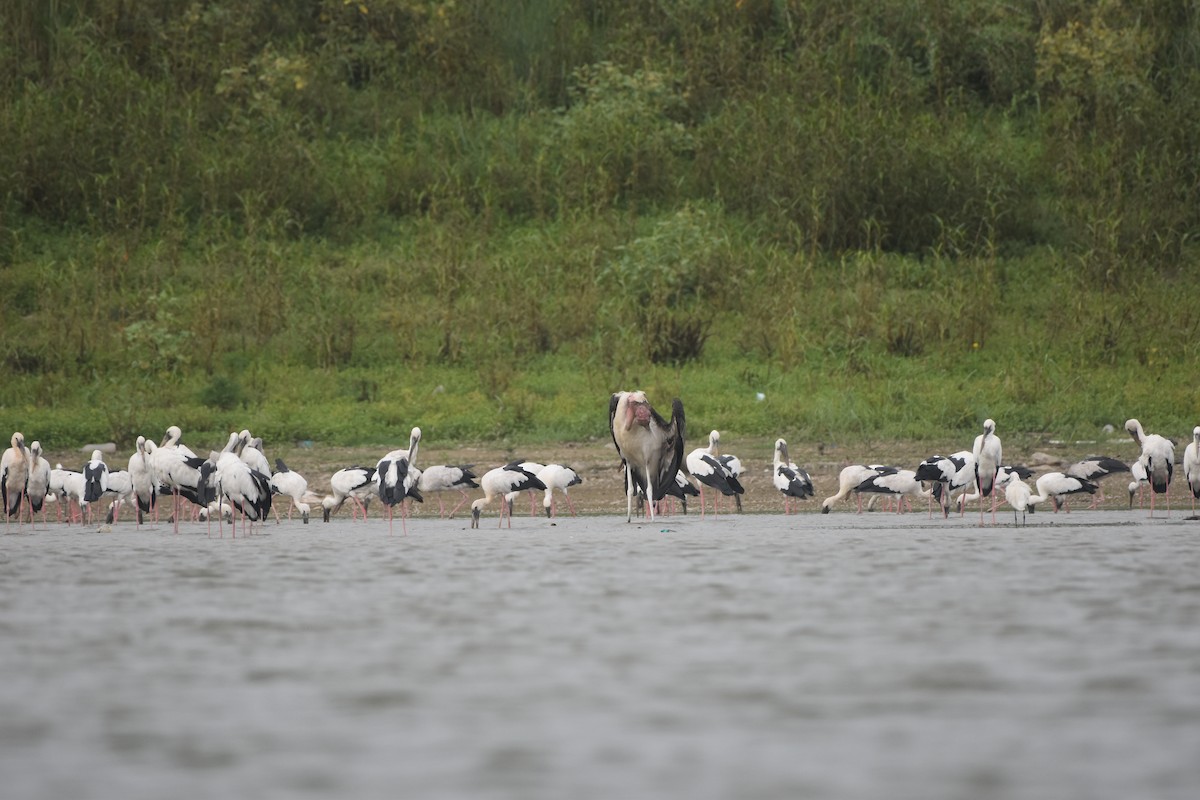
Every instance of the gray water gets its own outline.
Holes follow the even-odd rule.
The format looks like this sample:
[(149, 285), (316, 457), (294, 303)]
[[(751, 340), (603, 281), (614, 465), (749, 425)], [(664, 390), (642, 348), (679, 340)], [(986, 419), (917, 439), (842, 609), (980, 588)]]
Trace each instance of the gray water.
[(1134, 511), (1036, 515), (1039, 527), (980, 529), (967, 520), (869, 514), (670, 518), (652, 525), (627, 525), (622, 516), (550, 521), (517, 517), (512, 530), (422, 518), (389, 536), (386, 522), (270, 525), (251, 539), (208, 538), (202, 523), (184, 530), (60, 527), (0, 536), (0, 777), (7, 798), (266, 798), (287, 797), (540, 798), (1194, 798), (1200, 790), (1200, 522), (1150, 520)]

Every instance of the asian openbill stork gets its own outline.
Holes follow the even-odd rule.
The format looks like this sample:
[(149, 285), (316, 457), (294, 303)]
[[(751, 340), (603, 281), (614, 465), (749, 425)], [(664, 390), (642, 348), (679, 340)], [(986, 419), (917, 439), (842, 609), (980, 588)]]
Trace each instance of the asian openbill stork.
[(1185, 449), (1183, 459), (1183, 467), (1185, 478), (1192, 495), (1192, 510), (1195, 515), (1195, 500), (1200, 497), (1200, 425), (1193, 428), (1193, 439)]
[(981, 498), (980, 509), (980, 525), (983, 526), (984, 504), (982, 498), (992, 497), (992, 523), (995, 524), (995, 511), (997, 503), (995, 488), (997, 474), (1003, 460), (1001, 440), (995, 435), (996, 423), (991, 418), (984, 420), (982, 433), (975, 438), (972, 451), (975, 462), (975, 483)]
[(421, 437), (420, 427), (412, 427), (408, 449), (393, 450), (380, 459), (376, 466), (376, 472), (380, 500), (388, 509), (389, 535), (392, 530), (393, 508), (400, 504), (403, 532), (407, 534), (406, 520), (407, 512), (404, 502), (407, 497), (413, 496), (419, 500), (420, 494), (412, 494), (416, 488), (418, 476), (409, 469), (414, 464)]
[(814, 488), (810, 475), (789, 459), (786, 441), (782, 437), (775, 440), (773, 460), (773, 485), (783, 494), (785, 514), (790, 514), (795, 501), (814, 497)]
[(508, 527), (511, 528), (511, 509), (506, 498), (509, 493), (530, 490), (545, 490), (546, 486), (537, 476), (523, 467), (520, 462), (511, 462), (503, 466), (487, 471), (479, 481), (485, 496), (474, 501), (471, 506), (472, 514), (471, 528), (478, 528), (482, 510), (499, 497), (501, 505), (499, 526), (502, 526), (506, 513), (508, 517)]
[(1128, 419), (1124, 428), (1141, 448), (1139, 460), (1142, 464), (1151, 487), (1150, 517), (1154, 516), (1155, 494), (1166, 494), (1167, 517), (1170, 513), (1169, 498), (1169, 486), (1173, 475), (1174, 445), (1170, 440), (1160, 435), (1146, 433), (1138, 419)]

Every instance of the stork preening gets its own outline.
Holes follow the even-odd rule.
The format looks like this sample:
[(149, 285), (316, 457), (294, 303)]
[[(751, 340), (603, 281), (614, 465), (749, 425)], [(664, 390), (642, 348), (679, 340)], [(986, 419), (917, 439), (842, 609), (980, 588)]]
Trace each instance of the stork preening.
[(546, 485), (534, 474), (523, 467), (520, 462), (511, 462), (503, 466), (487, 471), (480, 480), (480, 487), (484, 492), (484, 497), (476, 500), (471, 504), (472, 516), (471, 528), (478, 528), (482, 511), (496, 499), (500, 499), (500, 519), (498, 527), (503, 525), (505, 515), (508, 515), (508, 527), (511, 528), (511, 508), (506, 498), (510, 493), (531, 490), (541, 491), (546, 489)]
[(206, 459), (199, 457), (189, 448), (181, 442), (181, 429), (173, 424), (167, 430), (163, 440), (149, 455), (149, 462), (156, 479), (168, 487), (172, 494), (172, 519), (175, 533), (179, 534), (180, 498), (186, 499), (202, 509), (217, 498), (210, 481), (216, 465), (201, 469)]
[(737, 496), (744, 493), (744, 489), (728, 463), (722, 460), (719, 451), (720, 436), (718, 431), (714, 430), (709, 433), (708, 446), (694, 449), (686, 456), (686, 464), (688, 472), (699, 481), (700, 487), (701, 518), (705, 513), (705, 486), (713, 493), (713, 514), (719, 513), (719, 496)]
[(150, 513), (155, 507), (157, 495), (157, 481), (152, 470), (150, 455), (155, 445), (139, 434), (136, 441), (135, 451), (129, 459), (127, 468), (131, 478), (134, 498), (136, 502), (135, 518), (137, 525), (141, 525), (144, 515)]
[(414, 465), (421, 437), (420, 427), (413, 427), (410, 433), (410, 441), (407, 449), (393, 450), (380, 459), (376, 466), (376, 472), (380, 500), (388, 508), (389, 535), (392, 531), (393, 508), (400, 504), (403, 531), (407, 535), (407, 509), (404, 502), (409, 496), (420, 499), (419, 490), (413, 494), (416, 489), (418, 476), (409, 469)]
[(330, 478), (331, 494), (322, 499), (323, 522), (329, 523), (332, 514), (336, 513), (349, 498), (351, 502), (352, 521), (357, 519), (357, 514), (360, 510), (365, 522), (367, 518), (367, 508), (371, 497), (376, 494), (376, 468), (356, 465), (337, 470)]
[(780, 438), (775, 441), (773, 459), (773, 485), (783, 495), (785, 515), (792, 513), (794, 503), (814, 496), (814, 488), (810, 475), (789, 459), (786, 440)]
[(452, 518), (461, 506), (470, 499), (467, 489), (479, 488), (475, 474), (471, 469), (474, 465), (468, 465), (440, 465), (430, 466), (421, 473), (417, 488), (425, 496), (434, 493), (438, 498), (440, 518), (446, 516), (442, 495), (449, 491), (459, 491), (461, 499), (451, 510), (448, 516)]
[(1195, 512), (1195, 500), (1200, 497), (1200, 425), (1193, 428), (1193, 440), (1186, 446), (1183, 458), (1183, 468), (1185, 479), (1192, 496), (1192, 506), (1193, 516)]
[(555, 517), (554, 490), (560, 491), (567, 502), (571, 515), (577, 516), (568, 491), (569, 487), (581, 484), (583, 480), (574, 469), (560, 464), (549, 464), (537, 473), (537, 478), (545, 485), (545, 492), (542, 504), (547, 517)]
[[(253, 468), (240, 457), (241, 452), (248, 443), (243, 434), (231, 433), (229, 443), (222, 452), (211, 452), (209, 460), (216, 468), (214, 475), (218, 501), (223, 497), (241, 516), (243, 534), (246, 534), (246, 522), (250, 520), (252, 533), (254, 522), (264, 522), (272, 506), (272, 495), (269, 476)], [(236, 537), (236, 518), (231, 525), (232, 535)], [(219, 529), (223, 537), (223, 518), (219, 516)]]
[(1169, 486), (1173, 475), (1174, 445), (1168, 438), (1155, 434), (1147, 434), (1138, 419), (1129, 419), (1125, 424), (1125, 429), (1141, 449), (1139, 457), (1151, 488), (1150, 517), (1154, 516), (1155, 494), (1164, 494), (1166, 498), (1168, 518), (1170, 513), (1169, 494)]
[(670, 421), (664, 420), (650, 405), (643, 391), (628, 392), (622, 391), (611, 395), (609, 413), (610, 431), (619, 456), (626, 467), (627, 522), (632, 522), (634, 494), (640, 489), (644, 493), (651, 522), (655, 514), (655, 504), (668, 494), (684, 458), (685, 421), (682, 401), (675, 397), (672, 402), (672, 415)]
[[(948, 517), (949, 506), (956, 492), (960, 493), (974, 481), (974, 457), (970, 451), (959, 451), (949, 456), (937, 455), (930, 456), (920, 463), (915, 473), (916, 480), (932, 484), (931, 500), (936, 499), (943, 511), (944, 518)], [(929, 509), (932, 516), (932, 502)]]
[(975, 463), (975, 475), (978, 492), (981, 498), (980, 507), (980, 525), (983, 526), (984, 508), (983, 498), (992, 497), (992, 523), (995, 524), (995, 513), (997, 502), (995, 491), (996, 477), (1002, 461), (1002, 441), (995, 435), (996, 423), (990, 418), (983, 423), (983, 431), (974, 441), (972, 452)]

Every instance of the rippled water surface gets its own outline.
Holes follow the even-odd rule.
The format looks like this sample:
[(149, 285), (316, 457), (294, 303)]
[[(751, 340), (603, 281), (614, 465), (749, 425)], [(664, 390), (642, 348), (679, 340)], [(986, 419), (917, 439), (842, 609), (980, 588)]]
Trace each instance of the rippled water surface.
[(270, 526), (250, 539), (208, 538), (203, 530), (58, 528), (0, 536), (0, 770), (7, 798), (266, 798), (278, 797), (691, 798), (1194, 798), (1200, 790), (1200, 522), (1150, 520), (1137, 511), (1038, 515), (1040, 527), (979, 529), (964, 521), (881, 515), (678, 517), (639, 527), (613, 517), (550, 521), (518, 517), (512, 530), (421, 518), (389, 536), (386, 522)]

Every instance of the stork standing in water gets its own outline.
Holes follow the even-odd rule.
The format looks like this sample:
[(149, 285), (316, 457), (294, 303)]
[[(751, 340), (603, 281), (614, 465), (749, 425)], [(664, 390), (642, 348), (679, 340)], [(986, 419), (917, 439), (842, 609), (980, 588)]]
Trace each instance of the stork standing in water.
[(1020, 522), (1021, 526), (1026, 526), (1026, 512), (1032, 513), (1035, 505), (1040, 498), (1034, 498), (1031, 488), (1020, 478), (1019, 474), (1013, 471), (1008, 471), (1000, 484), (1004, 488), (1006, 500), (1013, 509), (1014, 513), (1014, 527), (1017, 522), (1017, 511), (1021, 514)]
[(980, 498), (980, 525), (983, 526), (984, 506), (983, 498), (991, 496), (992, 500), (992, 523), (995, 524), (995, 512), (997, 503), (995, 490), (996, 477), (1002, 461), (1002, 441), (995, 435), (996, 423), (990, 418), (983, 423), (983, 431), (974, 441), (972, 452), (975, 463), (976, 484)]
[(1138, 419), (1128, 419), (1125, 425), (1126, 430), (1142, 449), (1139, 458), (1151, 487), (1150, 517), (1154, 517), (1155, 494), (1166, 494), (1167, 517), (1170, 513), (1169, 498), (1169, 487), (1173, 474), (1174, 446), (1171, 441), (1157, 434), (1147, 434)]
[(511, 462), (504, 466), (490, 470), (484, 474), (480, 480), (480, 485), (484, 492), (485, 496), (472, 502), (472, 528), (478, 528), (482, 510), (489, 505), (497, 498), (501, 500), (500, 523), (502, 527), (506, 513), (508, 517), (508, 527), (511, 528), (511, 508), (507, 498), (510, 493), (524, 491), (545, 490), (546, 486), (538, 477), (524, 468), (520, 462)]
[(34, 440), (29, 447), (29, 471), (28, 475), (26, 493), (29, 504), (31, 526), (34, 522), (34, 515), (38, 512), (42, 513), (44, 526), (46, 522), (45, 517), (44, 503), (49, 490), (51, 468), (47, 459), (42, 456), (42, 447), (39, 441)]
[(85, 481), (84, 502), (89, 504), (89, 523), (90, 517), (91, 504), (97, 502), (108, 490), (108, 467), (104, 461), (100, 449), (95, 449), (92, 453), (90, 461), (85, 466), (83, 470)]
[(704, 487), (708, 486), (714, 495), (713, 508), (714, 515), (718, 512), (719, 496), (736, 496), (744, 493), (744, 489), (730, 467), (722, 459), (719, 453), (720, 434), (715, 429), (709, 433), (708, 446), (694, 449), (686, 457), (687, 471), (700, 482), (701, 518), (705, 512)]
[(136, 506), (136, 522), (139, 527), (143, 520), (143, 515), (149, 513), (155, 506), (157, 491), (157, 482), (154, 476), (149, 455), (154, 445), (146, 440), (144, 436), (138, 435), (136, 442), (136, 448), (129, 460), (127, 468), (131, 478)]
[(26, 495), (29, 470), (29, 460), (24, 435), (19, 432), (13, 432), (11, 439), (11, 447), (5, 451), (0, 461), (0, 492), (3, 498), (6, 526), (10, 516), (17, 515), (19, 526), (21, 521), (20, 512), (22, 503)]
[(420, 427), (413, 427), (410, 433), (410, 442), (407, 450), (400, 449), (391, 451), (379, 460), (376, 466), (380, 499), (388, 509), (389, 535), (392, 530), (393, 509), (399, 503), (403, 530), (407, 535), (406, 519), (407, 513), (404, 503), (405, 499), (412, 494), (416, 487), (418, 475), (410, 470), (414, 463), (421, 437)]
[(156, 479), (172, 489), (172, 519), (175, 533), (179, 534), (179, 519), (181, 511), (179, 500), (183, 497), (201, 507), (205, 507), (216, 498), (212, 488), (207, 483), (215, 467), (201, 469), (206, 460), (197, 456), (192, 450), (181, 442), (181, 429), (173, 424), (167, 430), (163, 440), (148, 456)]
[[(240, 458), (241, 451), (248, 443), (241, 434), (231, 433), (229, 442), (223, 452), (211, 452), (209, 461), (216, 465), (215, 473), (218, 503), (222, 497), (241, 514), (243, 534), (246, 535), (246, 520), (250, 519), (252, 532), (254, 522), (263, 523), (272, 506), (272, 495), (269, 476), (254, 469)], [(223, 537), (223, 517), (219, 517), (219, 528)], [(236, 537), (236, 520), (231, 526), (232, 534)]]
[(789, 459), (786, 440), (779, 438), (774, 444), (773, 469), (773, 485), (783, 494), (785, 515), (792, 513), (794, 502), (814, 496), (814, 488), (810, 475)]
[(618, 453), (626, 467), (627, 523), (632, 521), (634, 496), (640, 488), (646, 497), (646, 505), (652, 522), (655, 514), (655, 504), (668, 494), (684, 459), (685, 419), (682, 401), (675, 397), (672, 402), (672, 415), (670, 421), (664, 420), (650, 405), (643, 391), (613, 393), (610, 399), (610, 431)]
[(1192, 495), (1192, 510), (1195, 515), (1195, 500), (1200, 497), (1200, 425), (1193, 428), (1193, 441), (1186, 446), (1183, 458), (1183, 467), (1185, 478)]

